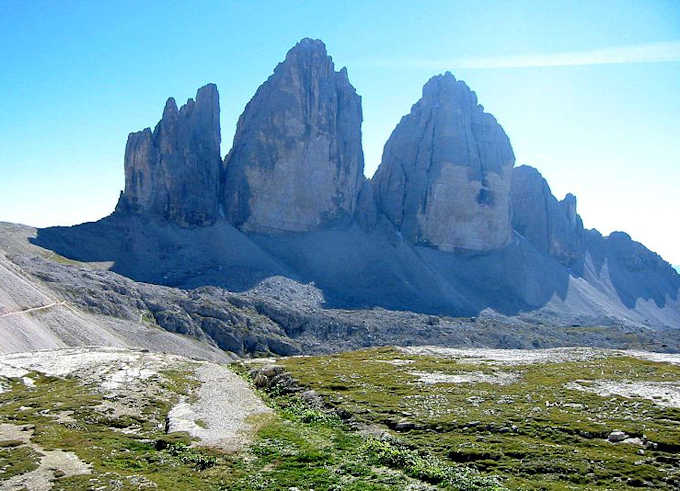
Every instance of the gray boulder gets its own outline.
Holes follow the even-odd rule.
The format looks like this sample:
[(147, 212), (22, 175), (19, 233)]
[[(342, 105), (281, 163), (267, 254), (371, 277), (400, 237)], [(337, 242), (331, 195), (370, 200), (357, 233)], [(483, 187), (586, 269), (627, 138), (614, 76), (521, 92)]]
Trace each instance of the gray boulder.
[(197, 91), (196, 100), (190, 99), (179, 110), (173, 98), (167, 100), (162, 118), (153, 131), (149, 128), (129, 135), (125, 152), (125, 190), (121, 194), (116, 210), (119, 214), (136, 213), (156, 215), (183, 226), (212, 224), (218, 216), (218, 196), (221, 161), (220, 149), (219, 97), (215, 84), (208, 84)]
[(553, 195), (547, 182), (535, 168), (528, 166), (521, 166), (513, 169), (511, 198), (513, 215), (512, 222), (513, 228), (525, 237), (542, 253), (553, 257), (566, 266), (581, 272), (585, 249), (585, 240), (583, 223), (576, 210), (576, 197), (569, 193), (562, 201), (558, 201)]
[(241, 230), (254, 232), (307, 231), (340, 221), (348, 221), (353, 216), (363, 176), (363, 153), (361, 145), (361, 99), (349, 81), (345, 67), (337, 72), (323, 42), (304, 38), (287, 53), (285, 60), (277, 66), (267, 81), (261, 85), (239, 119), (232, 149), (225, 159), (225, 208), (228, 219)]
[(422, 97), (400, 121), (385, 146), (382, 161), (373, 179), (379, 208), (411, 243), (433, 246), (445, 252), (458, 249), (485, 250), (497, 249), (507, 244), (511, 237), (510, 198), (511, 174), (515, 159), (508, 137), (492, 115), (485, 113), (476, 96), (466, 85), (448, 72), (429, 80), (423, 88)]

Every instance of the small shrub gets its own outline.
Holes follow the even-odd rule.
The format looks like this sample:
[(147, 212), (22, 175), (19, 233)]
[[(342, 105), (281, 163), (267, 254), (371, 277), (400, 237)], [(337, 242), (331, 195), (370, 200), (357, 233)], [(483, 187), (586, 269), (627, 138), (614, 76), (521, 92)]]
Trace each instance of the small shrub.
[(412, 477), (434, 484), (443, 484), (460, 491), (503, 490), (498, 478), (494, 476), (484, 476), (471, 468), (459, 466), (450, 466), (435, 456), (424, 454), (412, 449), (401, 443), (384, 440), (370, 439), (363, 445), (362, 451), (372, 463), (400, 470)]
[(182, 463), (186, 464), (193, 465), (196, 470), (202, 471), (214, 466), (217, 462), (217, 457), (197, 452), (183, 442), (173, 442), (168, 444), (165, 450), (171, 455), (178, 458)]
[(297, 397), (293, 397), (288, 399), (287, 403), (282, 404), (283, 415), (291, 419), (300, 421), (306, 424), (315, 424), (336, 427), (342, 424), (342, 420), (333, 412), (310, 407), (306, 402)]

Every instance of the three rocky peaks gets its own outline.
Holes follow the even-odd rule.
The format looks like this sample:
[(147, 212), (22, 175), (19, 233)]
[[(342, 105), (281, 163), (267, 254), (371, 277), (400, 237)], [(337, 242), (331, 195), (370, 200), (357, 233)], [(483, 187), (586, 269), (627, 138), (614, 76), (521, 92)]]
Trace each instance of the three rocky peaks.
[(320, 40), (303, 39), (288, 52), (285, 59), (259, 88), (240, 117), (231, 150), (222, 162), (220, 151), (219, 101), (215, 84), (204, 86), (178, 110), (173, 98), (168, 99), (163, 116), (152, 132), (150, 128), (129, 135), (125, 153), (125, 189), (116, 208), (117, 212), (150, 214), (184, 226), (205, 226), (224, 218), (244, 232), (267, 233), (310, 231), (355, 220), (365, 228), (373, 228), (386, 219), (412, 243), (432, 246), (447, 251), (496, 249), (508, 243), (512, 231), (510, 194), (514, 156), (511, 145), (500, 124), (478, 104), (475, 93), (449, 73), (433, 77), (424, 87), (422, 97), (397, 126), (385, 146), (382, 162), (372, 181), (365, 178), (361, 134), (362, 115), (361, 98), (349, 81), (345, 67), (338, 71)]
[[(336, 70), (323, 42), (305, 38), (289, 50), (284, 60), (258, 89), (239, 119), (231, 150), (223, 161), (220, 154), (219, 97), (214, 83), (200, 88), (179, 110), (173, 98), (168, 99), (161, 119), (152, 132), (150, 128), (129, 135), (125, 153), (125, 187), (115, 211), (120, 215), (134, 214), (151, 215), (184, 227), (204, 227), (224, 219), (245, 233), (266, 234), (313, 231), (357, 223), (367, 233), (377, 228), (394, 231), (410, 244), (447, 251), (498, 251), (510, 242), (514, 231), (530, 242), (539, 253), (550, 257), (581, 276), (587, 249), (601, 250), (603, 238), (596, 230), (585, 230), (576, 209), (576, 198), (570, 194), (559, 202), (537, 170), (527, 166), (514, 167), (515, 159), (509, 139), (498, 122), (479, 105), (475, 93), (449, 73), (432, 77), (423, 88), (422, 97), (400, 121), (386, 143), (380, 165), (372, 179), (365, 179), (361, 134), (362, 115), (361, 98), (349, 81), (346, 68)], [(620, 233), (625, 248), (632, 250), (636, 247), (627, 235)], [(659, 257), (648, 251), (651, 259)]]

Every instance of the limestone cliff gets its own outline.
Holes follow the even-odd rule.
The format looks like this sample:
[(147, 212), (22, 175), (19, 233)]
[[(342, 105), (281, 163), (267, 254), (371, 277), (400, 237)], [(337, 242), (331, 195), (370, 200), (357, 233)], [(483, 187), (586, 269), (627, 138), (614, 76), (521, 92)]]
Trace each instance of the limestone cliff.
[(361, 99), (349, 81), (346, 69), (336, 71), (323, 43), (317, 40), (303, 39), (287, 53), (285, 60), (277, 66), (267, 81), (261, 85), (239, 119), (232, 149), (225, 159), (224, 201), (227, 218), (242, 230), (258, 232), (309, 231), (330, 223), (350, 219), (354, 213), (358, 195), (363, 181), (363, 153), (361, 143)]
[(167, 100), (162, 118), (153, 131), (149, 128), (129, 135), (125, 152), (125, 187), (116, 209), (117, 213), (140, 213), (158, 216), (183, 226), (204, 225), (214, 222), (218, 215), (218, 197), (221, 160), (220, 149), (219, 97), (215, 84), (208, 84), (197, 91), (196, 99), (190, 99), (179, 110), (173, 98)]
[(486, 113), (478, 103), (474, 92), (448, 72), (429, 80), (423, 89), (422, 97), (401, 120), (386, 143), (381, 164), (373, 179), (379, 208), (410, 242), (433, 246), (445, 252), (458, 249), (489, 250), (505, 246), (511, 235), (509, 194), (514, 156), (508, 137), (492, 115)]
[(515, 230), (524, 236), (542, 253), (553, 256), (564, 265), (578, 269), (583, 260), (585, 245), (583, 222), (576, 211), (576, 197), (569, 193), (562, 201), (558, 201), (553, 195), (547, 182), (535, 168), (528, 166), (521, 166), (513, 169), (511, 199), (513, 214), (512, 224)]

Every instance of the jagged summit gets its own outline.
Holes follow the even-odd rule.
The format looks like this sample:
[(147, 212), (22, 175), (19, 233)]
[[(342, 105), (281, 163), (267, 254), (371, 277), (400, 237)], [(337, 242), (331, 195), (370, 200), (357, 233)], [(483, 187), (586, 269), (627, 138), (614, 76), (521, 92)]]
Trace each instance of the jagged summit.
[(325, 59), (327, 56), (327, 49), (325, 44), (321, 39), (303, 38), (292, 47), (287, 53), (285, 59), (287, 61), (292, 58), (300, 56), (317, 56)]
[(138, 213), (155, 215), (184, 226), (209, 224), (214, 222), (218, 215), (218, 195), (221, 160), (220, 153), (219, 99), (216, 84), (209, 84), (198, 89), (195, 100), (190, 98), (179, 110), (173, 97), (167, 99), (162, 118), (151, 133), (150, 128), (129, 134), (125, 152), (125, 189), (121, 194), (116, 210), (119, 213)]
[(361, 143), (361, 98), (349, 82), (346, 70), (336, 71), (322, 41), (304, 39), (291, 49), (266, 82), (261, 85), (239, 119), (232, 149), (225, 160), (224, 203), (228, 219), (242, 230), (259, 232), (308, 231), (330, 223), (350, 219), (354, 213), (359, 189), (363, 180), (363, 153)]
[(446, 251), (453, 251), (457, 249), (490, 250), (504, 246), (510, 238), (510, 206), (509, 201), (511, 170), (514, 163), (514, 155), (508, 138), (500, 125), (477, 102), (477, 97), (463, 82), (457, 81), (450, 72), (430, 78), (424, 87), (421, 98), (401, 120), (385, 145), (382, 161), (373, 179), (379, 208), (411, 242), (433, 246)]
[(569, 193), (561, 202), (554, 197), (547, 182), (536, 168), (525, 165), (513, 168), (512, 181), (512, 192), (513, 228), (529, 240), (540, 252), (554, 257), (567, 267), (577, 268), (577, 273), (581, 274), (585, 251), (585, 235), (582, 221), (576, 210), (576, 197)]

